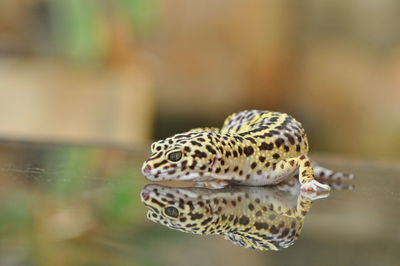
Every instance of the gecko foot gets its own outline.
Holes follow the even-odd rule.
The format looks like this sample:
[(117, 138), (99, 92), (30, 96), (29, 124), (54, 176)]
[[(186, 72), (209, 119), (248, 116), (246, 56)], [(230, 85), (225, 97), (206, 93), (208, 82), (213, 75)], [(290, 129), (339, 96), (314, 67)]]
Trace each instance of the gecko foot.
[(301, 185), (301, 190), (306, 191), (313, 191), (317, 192), (326, 191), (330, 191), (330, 186), (325, 184), (323, 184), (315, 180), (312, 180), (312, 181), (305, 183)]
[(301, 194), (301, 195), (311, 200), (316, 200), (326, 198), (330, 195), (329, 191), (318, 192), (314, 191), (303, 191), (302, 189)]

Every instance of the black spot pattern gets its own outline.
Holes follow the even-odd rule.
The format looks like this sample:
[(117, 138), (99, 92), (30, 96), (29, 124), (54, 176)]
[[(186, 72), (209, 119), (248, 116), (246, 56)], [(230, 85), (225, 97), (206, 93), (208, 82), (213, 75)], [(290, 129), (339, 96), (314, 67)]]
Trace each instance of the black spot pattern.
[(244, 148), (244, 153), (247, 157), (252, 155), (254, 152), (254, 151), (253, 147), (249, 146), (248, 146)]

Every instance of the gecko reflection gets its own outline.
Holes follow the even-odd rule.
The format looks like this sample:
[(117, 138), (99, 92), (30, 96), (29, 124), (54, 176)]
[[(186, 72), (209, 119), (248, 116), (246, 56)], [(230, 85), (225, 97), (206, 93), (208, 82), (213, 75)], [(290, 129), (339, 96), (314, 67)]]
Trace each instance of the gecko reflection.
[(228, 240), (239, 246), (262, 250), (278, 250), (292, 246), (301, 232), (305, 217), (312, 205), (312, 199), (327, 197), (328, 194), (308, 195), (300, 193), (300, 184), (296, 181), (289, 182), (273, 187), (228, 187), (216, 190), (204, 188), (191, 187), (185, 188), (169, 187), (158, 185), (146, 185), (141, 192), (141, 200), (148, 209), (147, 218), (173, 229), (189, 233), (210, 235), (211, 234), (223, 235)]

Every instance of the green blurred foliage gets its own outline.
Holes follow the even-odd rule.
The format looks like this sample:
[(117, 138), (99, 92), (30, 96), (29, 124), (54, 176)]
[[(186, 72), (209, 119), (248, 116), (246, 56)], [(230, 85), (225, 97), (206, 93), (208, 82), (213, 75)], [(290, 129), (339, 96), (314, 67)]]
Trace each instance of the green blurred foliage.
[(114, 30), (109, 28), (113, 24), (115, 19), (125, 19), (127, 23), (123, 23), (129, 33), (139, 37), (143, 36), (153, 28), (156, 24), (158, 9), (158, 5), (157, 0), (129, 0), (107, 1), (100, 2), (96, 0), (57, 0), (51, 2), (50, 15), (52, 19), (54, 39), (57, 44), (57, 48), (58, 52), (70, 59), (81, 64), (96, 66), (103, 64), (106, 58), (110, 43), (110, 31)]
[(54, 35), (61, 53), (81, 63), (88, 62), (95, 64), (101, 63), (106, 48), (104, 38), (101, 33), (100, 22), (104, 19), (101, 8), (95, 0), (82, 1), (78, 0), (57, 0), (52, 3), (52, 15), (54, 26)]
[(101, 219), (108, 223), (129, 223), (141, 217), (139, 214), (139, 210), (143, 210), (139, 200), (139, 194), (142, 182), (138, 182), (140, 177), (133, 175), (129, 169), (122, 169), (120, 172), (116, 174), (112, 183), (109, 188), (109, 192), (98, 204)]
[(160, 14), (160, 9), (159, 11), (160, 5), (159, 0), (116, 0), (117, 4), (122, 13), (126, 13), (131, 25), (131, 26), (140, 36), (152, 31), (157, 25)]
[(78, 191), (80, 187), (84, 185), (87, 181), (87, 175), (93, 161), (95, 155), (93, 151), (88, 151), (77, 148), (68, 148), (64, 150), (53, 155), (54, 157), (52, 161), (58, 162), (63, 166), (58, 173), (54, 181), (49, 183), (49, 192), (54, 193), (55, 196), (69, 197)]
[(13, 234), (19, 231), (25, 232), (29, 232), (32, 228), (33, 215), (32, 210), (32, 203), (34, 199), (32, 195), (28, 195), (22, 191), (17, 191), (7, 197), (1, 198), (0, 209), (0, 234)]

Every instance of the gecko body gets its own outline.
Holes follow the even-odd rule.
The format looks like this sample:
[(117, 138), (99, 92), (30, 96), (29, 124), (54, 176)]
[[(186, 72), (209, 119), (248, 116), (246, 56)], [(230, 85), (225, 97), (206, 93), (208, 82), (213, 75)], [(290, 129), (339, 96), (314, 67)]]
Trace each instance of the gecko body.
[(306, 133), (300, 122), (288, 114), (268, 111), (250, 110), (232, 114), (225, 121), (222, 128), (197, 128), (184, 133), (180, 133), (168, 138), (154, 142), (151, 146), (152, 155), (143, 163), (142, 172), (150, 181), (181, 181), (210, 182), (224, 186), (230, 183), (254, 186), (275, 185), (297, 174), (303, 191), (326, 191), (331, 188), (327, 185), (319, 182), (314, 178), (341, 179), (352, 179), (352, 175), (332, 171), (312, 164), (308, 156), (309, 147)]

